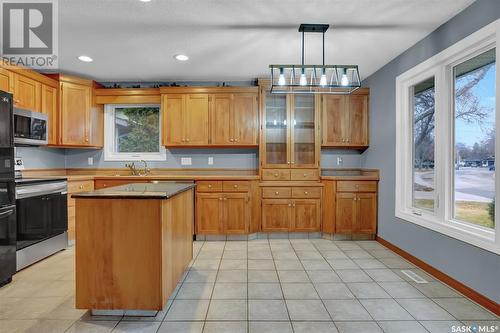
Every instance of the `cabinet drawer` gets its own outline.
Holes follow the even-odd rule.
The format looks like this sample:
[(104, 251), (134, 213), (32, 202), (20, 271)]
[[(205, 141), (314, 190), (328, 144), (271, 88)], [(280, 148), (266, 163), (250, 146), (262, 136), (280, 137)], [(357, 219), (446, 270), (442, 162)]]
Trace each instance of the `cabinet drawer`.
[(376, 192), (377, 190), (377, 182), (375, 181), (338, 181), (337, 184), (337, 192)]
[(196, 181), (197, 187), (197, 192), (221, 192), (223, 187), (222, 185), (222, 181), (198, 181), (197, 183)]
[(76, 193), (81, 192), (92, 191), (94, 188), (94, 182), (90, 180), (88, 181), (72, 181), (68, 182), (68, 193)]
[(269, 187), (267, 188), (263, 188), (262, 191), (262, 197), (265, 198), (290, 198), (292, 194), (292, 189), (287, 187)]
[(319, 199), (321, 196), (321, 188), (315, 187), (298, 187), (296, 188), (292, 188), (292, 197), (295, 198), (310, 198)]
[(319, 178), (319, 171), (316, 169), (292, 169), (291, 172), (291, 180), (318, 180)]
[(223, 184), (223, 191), (226, 192), (247, 192), (249, 189), (249, 185), (248, 181), (224, 181)]
[(262, 172), (262, 180), (290, 180), (290, 177), (291, 173), (289, 169), (264, 169)]

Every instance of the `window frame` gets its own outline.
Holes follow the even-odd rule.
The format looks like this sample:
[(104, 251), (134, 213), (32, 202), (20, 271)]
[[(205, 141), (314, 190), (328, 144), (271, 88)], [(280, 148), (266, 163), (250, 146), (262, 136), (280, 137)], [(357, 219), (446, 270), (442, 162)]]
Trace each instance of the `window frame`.
[[(454, 44), (441, 52), (403, 73), (396, 78), (396, 167), (395, 196), (395, 216), (404, 220), (460, 240), (494, 253), (500, 254), (500, 210), (499, 205), (495, 205), (495, 228), (491, 229), (454, 219), (454, 146), (455, 142), (454, 127), (455, 122), (454, 97), (454, 80), (453, 67), (492, 48), (496, 48), (496, 64), (500, 63), (500, 55), (498, 50), (500, 34), (500, 20), (497, 20)], [(433, 76), (435, 80), (435, 177), (434, 181), (435, 203), (434, 215), (431, 211), (415, 209), (413, 205), (413, 98), (411, 94), (413, 85)], [(495, 106), (495, 121), (496, 133), (500, 134), (500, 97), (497, 93)], [(495, 178), (495, 199), (500, 198), (500, 178), (498, 173)], [(500, 135), (495, 136), (495, 156), (500, 157)], [(497, 65), (496, 70), (496, 80), (497, 92), (500, 81), (500, 72)]]
[[(104, 108), (104, 161), (142, 161), (140, 160), (149, 161), (166, 161), (166, 148), (162, 144), (162, 110), (160, 104), (106, 104)], [(129, 107), (159, 107), (159, 152), (125, 152), (119, 152), (115, 151), (115, 108), (126, 108)]]

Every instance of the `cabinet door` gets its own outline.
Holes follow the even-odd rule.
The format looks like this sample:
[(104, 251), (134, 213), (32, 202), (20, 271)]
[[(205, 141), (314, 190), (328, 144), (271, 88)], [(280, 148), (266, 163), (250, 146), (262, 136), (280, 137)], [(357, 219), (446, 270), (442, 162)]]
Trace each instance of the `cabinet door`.
[(89, 135), (90, 108), (92, 88), (89, 86), (66, 82), (61, 82), (61, 108), (60, 112), (61, 118), (61, 140), (63, 144), (70, 145), (89, 145), (90, 142)]
[(57, 101), (57, 89), (46, 85), (42, 85), (41, 106), (41, 112), (48, 115), (48, 143), (55, 146), (58, 142), (58, 135), (57, 131), (58, 129), (57, 110), (58, 106)]
[(348, 99), (349, 121), (348, 132), (349, 130), (348, 144), (352, 146), (368, 146), (368, 96), (364, 95), (350, 95)]
[(346, 130), (346, 97), (341, 95), (324, 95), (322, 105), (322, 145), (329, 146), (341, 146), (346, 144), (347, 135)]
[(287, 232), (290, 228), (290, 224), (292, 220), (292, 209), (293, 209), (291, 201), (288, 199), (262, 199), (262, 232)]
[(224, 204), (224, 212), (223, 223), (224, 233), (229, 234), (246, 234), (248, 231), (249, 220), (250, 216), (249, 205), (249, 198), (247, 193), (232, 193), (230, 194), (224, 194), (223, 202)]
[(299, 200), (293, 200), (293, 220), (292, 224), (291, 231), (312, 232), (320, 230), (321, 220), (320, 199), (301, 199)]
[(377, 197), (376, 193), (357, 193), (356, 208), (356, 219), (353, 228), (353, 233), (361, 233), (374, 234), (376, 233), (377, 211)]
[(221, 223), (223, 216), (223, 201), (222, 194), (216, 193), (196, 193), (196, 229), (198, 234), (221, 234), (223, 229), (222, 223)]
[(14, 106), (20, 108), (38, 112), (40, 111), (41, 83), (31, 79), (15, 73), (14, 78)]
[(234, 140), (233, 129), (231, 122), (231, 117), (233, 106), (233, 99), (231, 94), (215, 94), (210, 96), (210, 103), (211, 107), (210, 118), (210, 128), (211, 132), (210, 139), (211, 137), (210, 143), (216, 145), (232, 145)]
[(356, 193), (336, 193), (336, 208), (335, 231), (337, 233), (352, 233), (354, 221), (356, 220)]
[(0, 68), (0, 91), (8, 92), (12, 93), (13, 91), (14, 79), (13, 76), (15, 75), (11, 72), (3, 68)]
[(290, 168), (290, 154), (288, 145), (289, 131), (289, 123), (288, 96), (286, 95), (271, 94), (268, 92), (265, 96), (265, 107), (263, 129), (263, 166), (271, 168)]
[(190, 94), (186, 96), (186, 113), (185, 111), (186, 119), (185, 125), (186, 131), (186, 143), (189, 145), (207, 145), (209, 134), (208, 135), (209, 101), (208, 94)]
[(233, 97), (232, 128), (234, 129), (233, 139), (235, 144), (244, 145), (257, 145), (258, 122), (257, 103), (257, 94), (234, 94)]
[(185, 123), (184, 119), (185, 105), (185, 95), (179, 94), (169, 94), (167, 95), (163, 95), (162, 100), (163, 124), (163, 144), (166, 146), (184, 144), (185, 138)]
[(318, 166), (318, 160), (319, 150), (316, 149), (317, 131), (315, 102), (316, 96), (314, 95), (295, 95), (292, 102), (291, 125), (291, 163), (292, 167), (304, 168), (305, 167), (314, 167)]

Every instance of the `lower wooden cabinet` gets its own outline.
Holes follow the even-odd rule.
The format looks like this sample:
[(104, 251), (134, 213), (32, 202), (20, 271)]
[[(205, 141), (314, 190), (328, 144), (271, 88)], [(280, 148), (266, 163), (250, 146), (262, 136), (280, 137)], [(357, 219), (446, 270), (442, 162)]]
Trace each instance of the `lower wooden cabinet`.
[(197, 193), (196, 198), (196, 222), (197, 234), (244, 234), (248, 233), (250, 217), (250, 210), (249, 197), (248, 193)]
[(68, 237), (69, 241), (75, 241), (75, 231), (76, 227), (75, 222), (75, 199), (71, 198), (71, 194), (82, 192), (92, 191), (94, 188), (94, 180), (69, 180), (68, 183)]
[(321, 199), (262, 199), (262, 232), (312, 232), (319, 231), (321, 226)]
[(335, 232), (343, 234), (357, 233), (360, 234), (376, 234), (377, 208), (377, 193), (368, 193), (342, 192), (336, 194), (336, 217)]
[(292, 205), (291, 200), (287, 199), (262, 199), (262, 232), (288, 232), (290, 228), (290, 223), (292, 219)]
[(290, 231), (301, 232), (310, 232), (319, 231), (321, 226), (321, 203), (319, 199), (298, 199), (293, 201), (292, 205), (293, 211), (293, 217), (291, 226)]

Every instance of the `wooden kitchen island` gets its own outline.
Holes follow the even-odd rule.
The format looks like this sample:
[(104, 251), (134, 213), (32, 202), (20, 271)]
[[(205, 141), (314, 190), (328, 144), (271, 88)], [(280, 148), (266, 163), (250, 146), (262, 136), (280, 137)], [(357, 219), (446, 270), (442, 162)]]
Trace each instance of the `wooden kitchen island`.
[(163, 309), (168, 299), (192, 258), (192, 250), (194, 215), (194, 183), (159, 182), (157, 183), (136, 183), (88, 192), (79, 193), (72, 196), (76, 201), (76, 308), (92, 310), (96, 313), (111, 313), (129, 310), (146, 314)]

